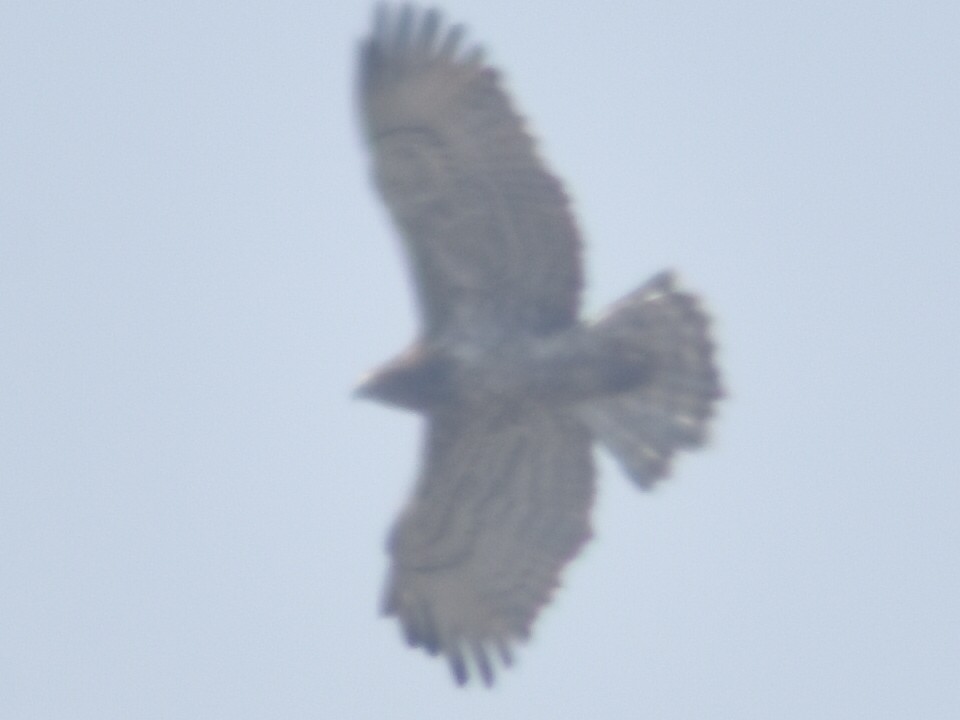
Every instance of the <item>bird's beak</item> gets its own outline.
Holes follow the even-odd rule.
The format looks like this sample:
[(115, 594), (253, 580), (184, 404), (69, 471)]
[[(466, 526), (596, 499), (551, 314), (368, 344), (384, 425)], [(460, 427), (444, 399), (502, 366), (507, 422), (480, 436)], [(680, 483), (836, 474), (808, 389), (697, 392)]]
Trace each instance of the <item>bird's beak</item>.
[(366, 400), (372, 399), (373, 395), (373, 387), (375, 383), (375, 378), (373, 373), (368, 373), (362, 377), (358, 383), (354, 387), (351, 393), (351, 398)]
[(365, 383), (361, 382), (354, 387), (351, 393), (351, 398), (356, 399), (368, 399), (369, 395), (369, 390)]

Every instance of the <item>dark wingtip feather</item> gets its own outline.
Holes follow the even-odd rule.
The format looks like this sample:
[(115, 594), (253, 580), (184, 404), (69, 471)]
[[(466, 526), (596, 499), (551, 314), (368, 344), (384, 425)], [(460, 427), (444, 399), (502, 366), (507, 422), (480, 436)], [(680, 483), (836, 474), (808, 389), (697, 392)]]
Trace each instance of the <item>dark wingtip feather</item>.
[(512, 666), (514, 660), (512, 652), (508, 644), (505, 641), (497, 639), (496, 644), (500, 658), (504, 665), (508, 667)]
[[(398, 7), (381, 2), (374, 7), (372, 32), (363, 42), (364, 47), (372, 48), (378, 55), (394, 61), (408, 59), (415, 53), (449, 60), (461, 54), (461, 43), (466, 35), (466, 28), (461, 24), (448, 25), (444, 30), (443, 14), (436, 8), (420, 8), (407, 2)], [(481, 46), (474, 45), (462, 51), (460, 59), (464, 64), (480, 64), (484, 58)]]
[(432, 50), (435, 42), (437, 33), (441, 23), (441, 16), (438, 10), (434, 8), (430, 8), (426, 12), (421, 23), (419, 36), (417, 44), (419, 49), (422, 53), (427, 54)]
[(459, 648), (452, 648), (447, 653), (449, 665), (452, 673), (457, 684), (462, 686), (467, 682), (468, 674), (466, 664), (462, 652)]
[(472, 649), (475, 662), (484, 683), (487, 687), (492, 686), (494, 678), (492, 667), (486, 651), (481, 643), (475, 642)]

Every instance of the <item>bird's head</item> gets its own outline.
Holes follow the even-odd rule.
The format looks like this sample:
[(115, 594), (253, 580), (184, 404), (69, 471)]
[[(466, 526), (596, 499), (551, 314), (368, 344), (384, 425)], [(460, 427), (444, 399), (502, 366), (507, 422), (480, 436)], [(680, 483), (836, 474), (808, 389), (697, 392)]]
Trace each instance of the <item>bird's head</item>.
[(451, 385), (452, 365), (450, 359), (425, 349), (420, 344), (416, 346), (364, 377), (354, 390), (354, 397), (373, 400), (381, 403), (419, 412), (423, 412), (449, 401), (452, 389)]

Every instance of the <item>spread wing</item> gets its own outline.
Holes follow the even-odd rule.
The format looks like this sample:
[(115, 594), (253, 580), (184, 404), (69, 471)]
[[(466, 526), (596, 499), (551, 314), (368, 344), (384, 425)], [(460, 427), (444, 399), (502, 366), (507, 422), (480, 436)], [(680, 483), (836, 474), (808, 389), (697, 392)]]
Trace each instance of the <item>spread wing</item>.
[(385, 596), (384, 613), (398, 616), (409, 643), (446, 656), (457, 682), (466, 682), (470, 658), (488, 686), (493, 681), (493, 669), (488, 652), (495, 650), (505, 665), (511, 662), (510, 642), (525, 639), (540, 607), (548, 600), (563, 566), (589, 537), (589, 514), (593, 496), (593, 470), (589, 435), (576, 420), (540, 410), (509, 418), (452, 412), (432, 419), (428, 435), (424, 470), (410, 505), (401, 516), (388, 543), (393, 562)]
[(479, 48), (461, 49), (462, 27), (444, 28), (436, 11), (419, 12), (406, 5), (393, 13), (381, 5), (377, 11), (374, 33), (361, 46), (359, 91), (364, 131), (373, 155), (375, 180), (407, 245), (427, 337), (492, 338), (517, 334), (545, 334), (570, 324), (576, 317), (581, 281), (579, 236), (560, 182), (545, 169), (520, 118), (512, 108), (495, 71), (484, 64)]

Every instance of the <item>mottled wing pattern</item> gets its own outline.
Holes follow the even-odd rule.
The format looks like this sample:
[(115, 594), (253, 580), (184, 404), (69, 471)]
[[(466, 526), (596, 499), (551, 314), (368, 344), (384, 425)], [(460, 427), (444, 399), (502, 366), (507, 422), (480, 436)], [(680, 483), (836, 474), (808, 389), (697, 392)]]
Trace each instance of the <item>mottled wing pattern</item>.
[(459, 683), (466, 682), (470, 660), (488, 685), (493, 679), (492, 650), (506, 664), (511, 663), (510, 642), (526, 638), (535, 615), (557, 584), (560, 570), (589, 537), (589, 516), (593, 495), (593, 469), (589, 435), (578, 420), (545, 411), (531, 411), (511, 417), (471, 412), (442, 414), (430, 420), (424, 471), (413, 498), (394, 529), (388, 546), (393, 560), (383, 611), (399, 617), (409, 643), (446, 656)]
[(462, 27), (443, 27), (437, 11), (418, 11), (406, 5), (395, 12), (380, 6), (373, 33), (361, 46), (359, 95), (367, 141), (372, 149), (376, 182), (404, 237), (410, 258), (427, 337), (481, 338), (488, 340), (506, 335), (547, 333), (573, 323), (577, 311), (581, 281), (579, 238), (561, 183), (545, 169), (523, 124), (501, 87), (496, 72), (485, 65), (479, 48), (461, 49)]

